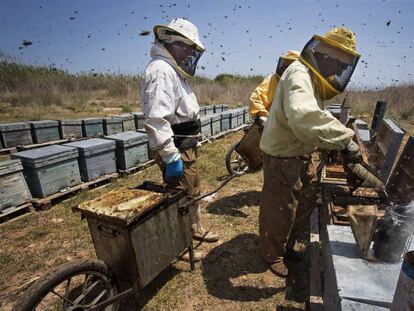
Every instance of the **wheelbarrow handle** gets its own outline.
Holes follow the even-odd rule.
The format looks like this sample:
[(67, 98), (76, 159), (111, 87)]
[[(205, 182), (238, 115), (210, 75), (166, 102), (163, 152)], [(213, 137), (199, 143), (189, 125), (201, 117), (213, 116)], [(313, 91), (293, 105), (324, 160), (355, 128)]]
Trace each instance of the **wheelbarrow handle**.
[(233, 174), (235, 175), (230, 175), (213, 190), (207, 193), (201, 195), (197, 197), (192, 198), (188, 201), (187, 201), (178, 207), (184, 209), (185, 209), (196, 203), (198, 201), (217, 192), (218, 191), (228, 183), (236, 177), (238, 177), (238, 175), (237, 175)]

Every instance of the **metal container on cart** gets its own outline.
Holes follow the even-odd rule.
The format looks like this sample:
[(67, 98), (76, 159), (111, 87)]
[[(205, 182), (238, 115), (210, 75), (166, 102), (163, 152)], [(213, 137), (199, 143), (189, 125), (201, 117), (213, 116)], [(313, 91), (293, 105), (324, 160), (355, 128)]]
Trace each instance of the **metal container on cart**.
[(82, 121), (80, 120), (60, 120), (59, 122), (59, 126), (60, 134), (63, 139), (74, 138), (81, 138), (82, 136)]
[(86, 137), (100, 137), (104, 135), (103, 126), (103, 120), (100, 118), (84, 118), (86, 119), (82, 119), (82, 126), (83, 136)]
[(111, 191), (98, 198), (80, 205), (76, 208), (87, 220), (97, 257), (106, 263), (115, 277), (118, 290), (122, 290), (135, 285), (142, 289), (160, 273), (176, 258), (187, 249), (192, 250), (191, 228), (188, 207), (179, 207), (188, 200), (183, 190), (163, 186), (149, 182), (145, 183), (133, 189), (122, 188)]
[(103, 175), (114, 173), (116, 172), (115, 149), (115, 141), (111, 140), (96, 138), (65, 144), (65, 146), (76, 147), (79, 153), (79, 165), (82, 181), (86, 182), (91, 181)]
[(139, 164), (144, 163), (148, 161), (148, 136), (144, 133), (137, 132), (133, 131), (128, 131), (104, 137), (107, 139), (114, 140), (116, 143), (116, 162), (118, 169), (126, 170)]
[(59, 122), (58, 121), (50, 120), (46, 120), (44, 121), (32, 121), (28, 123), (30, 123), (32, 135), (34, 143), (40, 144), (41, 143), (60, 140), (59, 126)]
[(16, 123), (0, 124), (0, 132), (4, 148), (9, 148), (24, 145), (28, 145), (33, 144), (30, 128), (30, 124), (23, 122), (18, 122)]
[(115, 134), (120, 133), (123, 131), (122, 122), (122, 120), (118, 118), (105, 118), (104, 120), (103, 118), (103, 123), (104, 131), (105, 135), (111, 135)]
[(26, 182), (22, 173), (23, 167), (20, 160), (9, 160), (5, 161), (1, 161), (0, 164), (0, 214), (6, 209), (17, 207), (31, 200), (31, 195)]
[(23, 165), (23, 173), (31, 193), (34, 197), (41, 198), (57, 192), (68, 187), (76, 185), (80, 183), (80, 176), (78, 162), (77, 163), (78, 152), (76, 148), (58, 145), (49, 146), (16, 153), (11, 155), (13, 159), (20, 159)]
[(135, 131), (136, 127), (135, 124), (134, 115), (129, 113), (127, 113), (123, 114), (117, 115), (112, 118), (116, 119), (120, 119), (122, 122), (122, 130), (123, 132), (130, 131)]

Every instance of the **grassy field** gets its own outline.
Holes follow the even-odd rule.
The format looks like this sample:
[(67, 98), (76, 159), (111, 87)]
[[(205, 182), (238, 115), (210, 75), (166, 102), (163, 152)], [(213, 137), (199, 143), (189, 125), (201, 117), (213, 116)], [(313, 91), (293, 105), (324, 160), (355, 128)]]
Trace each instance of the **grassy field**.
[[(309, 262), (305, 261), (300, 265), (291, 269), (292, 274), (286, 281), (278, 278), (268, 271), (259, 256), (258, 243), (258, 209), (262, 184), (262, 172), (243, 176), (233, 181), (218, 193), (211, 202), (203, 202), (203, 219), (207, 227), (221, 234), (219, 243), (197, 245), (198, 249), (205, 251), (207, 255), (194, 272), (189, 272), (188, 264), (179, 261), (174, 263), (150, 284), (137, 298), (137, 304), (145, 310), (273, 310), (303, 310), (308, 293), (309, 275)], [(96, 73), (92, 72), (75, 75), (50, 67), (37, 67), (22, 65), (0, 56), (0, 122), (52, 119), (76, 118), (88, 116), (110, 116), (114, 114), (139, 110), (139, 77)], [(15, 300), (32, 281), (60, 264), (76, 259), (94, 258), (95, 254), (85, 221), (81, 221), (79, 215), (71, 213), (71, 207), (115, 188), (136, 185), (145, 180), (162, 181), (157, 167), (152, 167), (136, 175), (118, 179), (104, 188), (82, 192), (60, 203), (47, 211), (29, 214), (0, 226), (0, 310), (9, 310)], [(413, 84), (379, 90), (349, 90), (333, 100), (340, 103), (345, 96), (352, 106), (352, 113), (370, 122), (376, 101), (385, 100), (390, 104), (386, 114), (411, 133), (414, 132)], [(248, 105), (250, 94), (263, 77), (243, 77), (227, 75), (219, 75), (215, 79), (193, 78), (190, 83), (201, 105), (216, 104), (227, 104), (231, 107)], [(202, 147), (199, 161), (204, 191), (212, 190), (226, 174), (224, 157), (231, 144), (241, 139), (241, 132)], [(307, 241), (305, 233), (300, 247), (306, 249)]]
[[(137, 298), (138, 305), (146, 310), (274, 310), (276, 305), (281, 310), (303, 310), (308, 292), (308, 274), (309, 264), (307, 260), (297, 267), (292, 268), (293, 274), (286, 281), (276, 277), (270, 272), (266, 268), (259, 255), (258, 235), (258, 215), (262, 177), (262, 172), (239, 177), (218, 192), (211, 202), (203, 201), (203, 220), (206, 227), (219, 233), (220, 239), (219, 243), (197, 245), (197, 249), (208, 253), (203, 261), (196, 264), (195, 272), (190, 272), (188, 264), (180, 261), (174, 263), (150, 284)], [(76, 259), (95, 258), (93, 246), (85, 221), (80, 220), (80, 215), (72, 213), (71, 207), (117, 187), (137, 185), (145, 180), (161, 181), (161, 177), (158, 168), (154, 166), (142, 172), (128, 178), (120, 178), (105, 187), (90, 191), (84, 191), (46, 211), (29, 214), (11, 222), (0, 225), (0, 309), (8, 311), (15, 300), (27, 286), (33, 280), (62, 263)], [(224, 162), (225, 154), (231, 144), (241, 138), (241, 133), (235, 133), (225, 138), (203, 146), (200, 151), (199, 166), (203, 183), (203, 193), (213, 189), (227, 173)], [(305, 233), (303, 242), (298, 246), (304, 248), (307, 242)]]

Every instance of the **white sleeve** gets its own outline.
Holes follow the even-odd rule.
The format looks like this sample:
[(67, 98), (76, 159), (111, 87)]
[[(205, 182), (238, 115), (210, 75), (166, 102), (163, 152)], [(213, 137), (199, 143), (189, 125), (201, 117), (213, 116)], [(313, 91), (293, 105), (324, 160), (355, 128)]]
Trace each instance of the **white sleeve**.
[(173, 132), (171, 126), (171, 120), (173, 119), (176, 109), (175, 102), (174, 83), (175, 83), (173, 74), (159, 70), (145, 75), (141, 85), (141, 98), (143, 105), (142, 109), (146, 118), (145, 125), (144, 125), (148, 135), (150, 148), (159, 152), (160, 155), (163, 160), (170, 157), (175, 154), (179, 153), (177, 148), (175, 147), (173, 139)]

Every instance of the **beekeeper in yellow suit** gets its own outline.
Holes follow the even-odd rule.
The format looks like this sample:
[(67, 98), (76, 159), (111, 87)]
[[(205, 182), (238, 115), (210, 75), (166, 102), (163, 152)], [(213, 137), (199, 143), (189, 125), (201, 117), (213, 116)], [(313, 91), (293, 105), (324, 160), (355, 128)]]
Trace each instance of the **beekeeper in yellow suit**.
[(275, 92), (279, 82), (280, 78), (291, 63), (298, 59), (300, 53), (294, 50), (290, 50), (279, 58), (278, 64), (275, 73), (266, 77), (262, 82), (253, 92), (250, 97), (250, 101), (249, 110), (252, 119), (257, 119), (261, 125), (266, 123), (269, 114), (269, 110), (273, 100)]
[(308, 226), (309, 218), (314, 206), (317, 186), (316, 170), (319, 163), (315, 150), (336, 150), (341, 152), (345, 161), (359, 161), (361, 157), (358, 145), (352, 141), (354, 132), (342, 124), (326, 110), (323, 102), (344, 91), (354, 71), (360, 56), (356, 51), (356, 39), (354, 33), (349, 29), (341, 27), (332, 29), (322, 36), (314, 35), (301, 52), (299, 59), (288, 67), (280, 79), (274, 100), (269, 112), (269, 117), (260, 142), (260, 148), (264, 154), (263, 164), (264, 180), (259, 219), (259, 232), (263, 259), (269, 264), (270, 268), (277, 276), (285, 277), (289, 274), (285, 261), (298, 262), (301, 258), (300, 253), (293, 250), (298, 234)]

